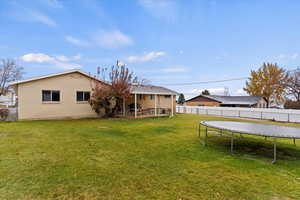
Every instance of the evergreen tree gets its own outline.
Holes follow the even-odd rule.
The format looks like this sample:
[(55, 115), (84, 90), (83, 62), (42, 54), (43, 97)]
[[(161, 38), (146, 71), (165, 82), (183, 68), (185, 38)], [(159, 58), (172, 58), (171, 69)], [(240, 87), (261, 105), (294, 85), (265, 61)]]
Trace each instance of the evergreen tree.
[(203, 90), (201, 94), (204, 95), (210, 95), (210, 93), (206, 88), (204, 91)]
[(178, 104), (182, 105), (183, 103), (184, 105), (185, 99), (185, 98), (183, 94), (181, 93), (179, 96), (178, 100)]

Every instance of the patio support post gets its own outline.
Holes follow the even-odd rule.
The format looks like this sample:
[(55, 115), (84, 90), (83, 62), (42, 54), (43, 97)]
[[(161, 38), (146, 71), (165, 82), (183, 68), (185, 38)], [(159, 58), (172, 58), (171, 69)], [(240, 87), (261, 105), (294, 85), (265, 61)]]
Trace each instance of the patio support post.
[(173, 102), (173, 95), (171, 95), (171, 116), (173, 117), (174, 112), (174, 108), (172, 107), (174, 107)]
[(274, 156), (272, 163), (273, 165), (276, 161), (276, 156), (277, 158), (276, 153), (276, 137), (273, 138), (274, 148), (274, 152), (273, 156)]
[(135, 92), (135, 100), (134, 103), (135, 101), (134, 107), (135, 105), (135, 118), (137, 118), (137, 94)]
[(154, 106), (155, 112), (155, 116), (157, 116), (157, 94), (155, 94), (154, 99), (155, 105)]
[(123, 115), (125, 118), (126, 114), (126, 109), (125, 102), (125, 98), (123, 98)]

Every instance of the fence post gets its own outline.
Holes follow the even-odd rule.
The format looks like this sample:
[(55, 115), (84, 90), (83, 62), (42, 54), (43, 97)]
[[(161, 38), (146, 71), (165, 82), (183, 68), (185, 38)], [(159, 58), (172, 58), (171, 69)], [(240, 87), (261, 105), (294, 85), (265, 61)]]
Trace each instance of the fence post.
[(290, 122), (290, 114), (288, 112), (288, 122)]
[(261, 121), (263, 118), (263, 112), (261, 110)]

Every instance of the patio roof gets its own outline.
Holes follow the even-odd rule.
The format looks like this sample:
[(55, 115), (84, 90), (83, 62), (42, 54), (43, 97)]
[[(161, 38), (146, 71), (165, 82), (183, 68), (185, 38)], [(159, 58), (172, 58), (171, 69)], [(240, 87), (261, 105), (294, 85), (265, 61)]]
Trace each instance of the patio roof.
[(178, 93), (177, 92), (163, 87), (151, 85), (131, 85), (131, 93), (136, 94), (151, 94), (168, 95), (178, 95)]

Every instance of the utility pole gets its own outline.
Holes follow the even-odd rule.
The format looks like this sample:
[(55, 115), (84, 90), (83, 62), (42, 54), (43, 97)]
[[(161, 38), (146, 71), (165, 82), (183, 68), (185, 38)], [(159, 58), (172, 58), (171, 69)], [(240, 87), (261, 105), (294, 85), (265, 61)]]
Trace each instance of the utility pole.
[(229, 88), (228, 87), (224, 87), (224, 96), (230, 96), (229, 93)]
[(97, 77), (99, 80), (100, 72), (100, 67), (98, 65), (97, 70)]

